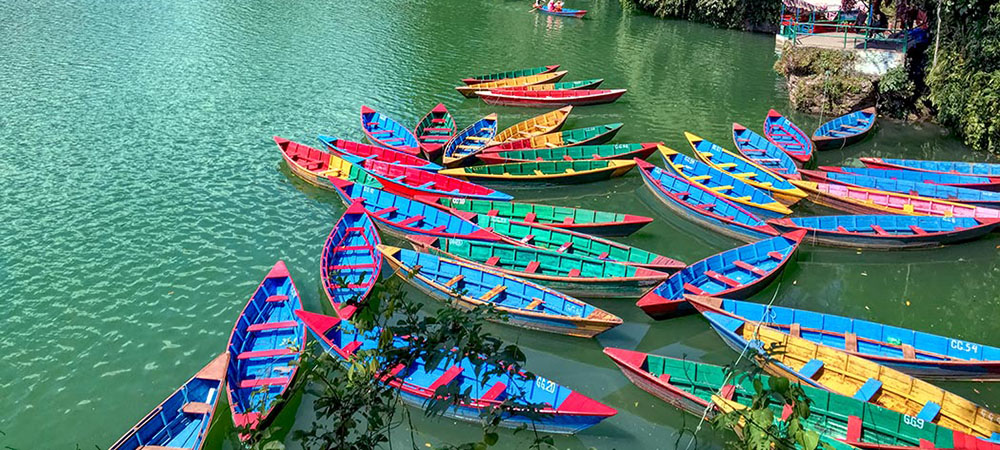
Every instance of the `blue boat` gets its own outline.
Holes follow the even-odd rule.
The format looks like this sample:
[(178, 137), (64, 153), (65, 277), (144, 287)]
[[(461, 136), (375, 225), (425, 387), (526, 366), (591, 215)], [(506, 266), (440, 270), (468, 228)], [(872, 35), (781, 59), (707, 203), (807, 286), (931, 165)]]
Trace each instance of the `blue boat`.
[(880, 178), (850, 173), (810, 171), (802, 171), (807, 180), (874, 189), (878, 190), (939, 199), (991, 208), (1000, 208), (1000, 193), (994, 192), (921, 182), (917, 182), (898, 179)]
[(700, 185), (726, 199), (739, 205), (756, 216), (764, 218), (781, 217), (793, 212), (764, 192), (725, 172), (721, 171), (690, 157), (664, 146), (660, 146), (659, 151), (667, 169), (689, 182)]
[(543, 286), (471, 263), (389, 246), (379, 246), (386, 261), (400, 277), (433, 298), (443, 301), (460, 308), (471, 309), (484, 304), (491, 304), (507, 316), (501, 323), (537, 330), (580, 337), (592, 337), (622, 323), (622, 319), (582, 301)]
[(384, 115), (366, 106), (362, 106), (360, 115), (362, 131), (370, 142), (377, 145), (416, 156), (420, 155), (419, 142), (410, 130), (395, 120)]
[(159, 448), (201, 450), (206, 436), (211, 425), (214, 414), (225, 379), (229, 353), (222, 353), (200, 370), (188, 381), (142, 419), (111, 446), (109, 450), (133, 450)]
[(797, 179), (798, 167), (795, 160), (778, 147), (765, 138), (737, 123), (732, 123), (734, 146), (743, 156), (768, 169), (788, 179)]
[(718, 145), (685, 131), (685, 136), (694, 151), (695, 157), (715, 169), (726, 172), (738, 179), (766, 193), (785, 205), (792, 205), (807, 197), (805, 192), (801, 190), (784, 178), (767, 170), (766, 168), (728, 151)]
[(906, 215), (842, 215), (838, 216), (818, 216), (772, 219), (767, 222), (775, 228), (783, 232), (799, 230), (807, 231), (805, 241), (812, 244), (851, 248), (863, 248), (889, 250), (934, 247), (977, 239), (989, 233), (995, 229), (1000, 219), (978, 219), (971, 217), (909, 216)]
[(691, 306), (685, 299), (685, 295), (689, 294), (736, 298), (746, 298), (765, 288), (770, 281), (777, 277), (796, 250), (807, 232), (796, 231), (726, 251), (701, 260), (674, 274), (639, 300), (636, 304), (655, 320), (692, 312)]
[(552, 10), (545, 7), (535, 8), (539, 11), (546, 14), (558, 16), (571, 17), (582, 18), (587, 12), (587, 10), (568, 9), (564, 8), (558, 11)]
[(688, 301), (703, 314), (713, 314), (713, 326), (728, 322), (726, 318), (762, 323), (768, 327), (820, 344), (843, 350), (919, 378), (940, 380), (991, 381), (1000, 380), (1000, 348), (858, 319), (789, 308), (728, 299), (691, 296)]
[(925, 172), (943, 173), (987, 177), (1000, 177), (1000, 163), (984, 163), (953, 161), (941, 161), (919, 160), (887, 158), (864, 157), (859, 160), (868, 167), (892, 169), (914, 170)]
[(872, 130), (876, 120), (876, 107), (872, 107), (853, 112), (836, 118), (825, 123), (816, 130), (811, 138), (818, 150), (841, 148), (861, 140)]
[(787, 154), (797, 161), (801, 167), (808, 163), (812, 158), (814, 151), (814, 145), (810, 137), (793, 123), (775, 110), (771, 109), (766, 116), (763, 127), (765, 137), (780, 148)]
[(467, 165), (475, 161), (472, 157), (484, 149), (497, 133), (497, 115), (492, 113), (473, 123), (458, 133), (445, 145), (443, 153), (443, 164), (449, 168)]
[(501, 237), (447, 211), (417, 200), (410, 199), (370, 186), (363, 185), (340, 179), (331, 179), (346, 206), (360, 201), (367, 213), (384, 232), (392, 234), (402, 239), (411, 234), (451, 238), (493, 241), (501, 240)]
[(667, 206), (679, 215), (725, 235), (748, 242), (752, 242), (776, 236), (780, 233), (753, 214), (699, 185), (690, 183), (636, 157), (635, 161), (638, 166), (645, 185)]
[[(484, 411), (509, 399), (514, 403), (544, 405), (535, 421), (528, 417), (512, 414), (503, 417), (499, 425), (510, 429), (524, 426), (545, 433), (572, 434), (588, 428), (617, 413), (614, 409), (548, 379), (536, 375), (533, 379), (524, 373), (511, 370), (502, 370), (478, 361), (474, 362), (468, 357), (457, 358), (451, 352), (441, 357), (436, 366), (428, 366), (424, 359), (418, 358), (408, 365), (399, 365), (387, 370), (381, 380), (400, 391), (401, 400), (412, 407), (423, 408), (439, 388), (456, 384), (458, 392), (467, 393), (468, 400), (450, 407), (443, 412), (444, 417), (480, 424)], [(377, 348), (381, 330), (376, 329), (362, 334), (346, 320), (298, 310), (298, 315), (319, 343), (330, 355), (345, 361), (363, 355), (358, 352)], [(396, 335), (392, 345), (401, 348), (408, 346), (406, 340)], [(490, 372), (500, 373), (487, 378), (482, 375)]]
[[(261, 429), (271, 419), (297, 373), (298, 364), (305, 342), (306, 330), (293, 311), (302, 308), (302, 303), (293, 281), (284, 263), (278, 260), (253, 294), (234, 325), (228, 344), (227, 393), (234, 426), (238, 428), (246, 427), (251, 430)], [(245, 441), (251, 436), (242, 432), (239, 437)]]
[(955, 174), (951, 174), (898, 169), (867, 168), (820, 166), (819, 171), (849, 173), (879, 178), (895, 179), (920, 183), (925, 183), (973, 189), (996, 190), (990, 188), (996, 186), (990, 177)]
[(374, 223), (367, 214), (361, 202), (357, 202), (350, 205), (338, 221), (325, 242), (321, 257), (321, 280), (325, 294), (339, 316), (347, 318), (351, 316), (356, 309), (356, 304), (364, 301), (379, 278), (383, 257), (376, 247), (381, 244), (381, 239)]

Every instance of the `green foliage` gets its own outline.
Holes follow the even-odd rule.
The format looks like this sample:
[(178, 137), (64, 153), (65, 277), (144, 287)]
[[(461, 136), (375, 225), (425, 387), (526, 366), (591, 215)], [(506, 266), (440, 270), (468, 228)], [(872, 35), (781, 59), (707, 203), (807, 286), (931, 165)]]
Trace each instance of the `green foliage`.
[(904, 67), (897, 67), (887, 72), (878, 82), (878, 111), (880, 115), (903, 119), (912, 108), (916, 100), (917, 94), (916, 85), (910, 78), (908, 73)]
[(776, 29), (775, 22), (780, 10), (780, 0), (631, 0), (641, 8), (659, 17), (669, 17), (696, 21), (708, 23), (718, 27), (740, 29), (755, 31), (772, 31)]
[(774, 66), (774, 70), (783, 76), (837, 75), (853, 73), (853, 64), (856, 58), (855, 54), (847, 51), (823, 49), (808, 47), (796, 47), (786, 46), (783, 50), (779, 59)]

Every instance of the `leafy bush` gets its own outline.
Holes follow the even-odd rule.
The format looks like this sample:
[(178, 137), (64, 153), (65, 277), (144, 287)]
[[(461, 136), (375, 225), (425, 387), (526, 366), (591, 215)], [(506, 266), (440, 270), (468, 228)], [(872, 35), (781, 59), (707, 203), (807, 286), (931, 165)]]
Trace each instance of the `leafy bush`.
[(917, 91), (915, 83), (911, 80), (907, 71), (904, 67), (897, 67), (887, 72), (878, 82), (878, 100), (879, 114), (901, 119), (906, 117), (907, 113), (911, 110), (914, 103)]
[(669, 17), (704, 22), (720, 27), (757, 31), (774, 31), (776, 27), (776, 22), (780, 9), (780, 0), (632, 0), (639, 7), (659, 17)]
[(961, 56), (951, 51), (944, 51), (939, 56), (938, 67), (929, 75), (930, 99), (938, 111), (938, 119), (941, 124), (949, 127), (964, 139), (965, 143), (975, 150), (1000, 153), (1000, 69), (989, 71), (975, 70), (974, 65), (989, 65), (981, 62), (977, 64), (968, 62)]

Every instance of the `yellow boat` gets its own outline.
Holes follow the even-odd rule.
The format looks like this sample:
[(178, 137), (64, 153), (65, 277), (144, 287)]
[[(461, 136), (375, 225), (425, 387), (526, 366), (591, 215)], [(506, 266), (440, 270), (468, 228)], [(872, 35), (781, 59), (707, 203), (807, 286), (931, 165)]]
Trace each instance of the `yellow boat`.
[(500, 144), (510, 140), (528, 138), (545, 134), (557, 131), (561, 129), (573, 108), (572, 106), (567, 106), (562, 108), (533, 117), (518, 123), (499, 132), (492, 140), (488, 142), (487, 147)]
[(572, 161), (536, 161), (488, 165), (447, 169), (437, 172), (441, 174), (461, 178), (477, 182), (509, 182), (518, 183), (577, 184), (605, 180), (623, 175), (637, 165), (634, 161), (624, 160), (576, 160)]
[(555, 72), (521, 77), (497, 80), (483, 83), (455, 87), (462, 95), (469, 98), (476, 97), (476, 91), (488, 91), (492, 89), (510, 87), (533, 85), (548, 83), (554, 83), (558, 81), (566, 75), (569, 71), (559, 71)]
[(756, 188), (769, 192), (774, 199), (787, 206), (794, 204), (807, 197), (806, 193), (783, 177), (754, 162), (689, 132), (684, 132), (685, 136), (694, 151), (695, 157), (711, 167), (728, 173), (734, 177)]

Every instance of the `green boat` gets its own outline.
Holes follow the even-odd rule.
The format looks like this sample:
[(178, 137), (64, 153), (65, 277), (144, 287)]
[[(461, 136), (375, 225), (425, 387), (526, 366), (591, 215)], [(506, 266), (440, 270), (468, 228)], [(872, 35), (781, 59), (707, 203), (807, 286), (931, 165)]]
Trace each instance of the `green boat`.
[(603, 83), (604, 79), (599, 78), (597, 79), (591, 79), (575, 81), (563, 81), (552, 83), (548, 83), (533, 85), (521, 86), (517, 86), (516, 89), (521, 90), (566, 90), (589, 89), (593, 89)]
[(512, 244), (549, 249), (559, 252), (603, 260), (608, 260), (631, 266), (638, 266), (663, 272), (672, 273), (687, 266), (683, 262), (623, 244), (567, 230), (549, 227), (543, 225), (512, 221), (504, 218), (480, 214), (475, 217), (475, 222), (481, 227), (491, 229), (493, 232), (507, 237)]
[(481, 152), (499, 152), (511, 150), (521, 150), (603, 144), (610, 141), (623, 127), (624, 123), (611, 123), (607, 124), (554, 132), (520, 139), (510, 140), (497, 145), (484, 148)]
[(552, 72), (558, 69), (559, 65), (548, 65), (544, 66), (530, 68), (513, 70), (463, 78), (461, 81), (467, 85), (476, 84), (496, 80), (521, 77), (535, 75)]
[(540, 161), (606, 160), (611, 159), (631, 160), (635, 158), (644, 159), (656, 151), (661, 142), (652, 142), (650, 143), (610, 144), (596, 145), (590, 145), (536, 149), (493, 151), (478, 154), (477, 158), (487, 164), (499, 164), (515, 162)]
[(540, 184), (562, 185), (577, 184), (606, 180), (623, 175), (635, 167), (636, 163), (630, 160), (580, 160), (576, 161), (535, 161), (452, 168), (438, 171), (442, 175), (456, 177), (476, 182), (512, 184), (516, 186), (535, 187)]
[(572, 296), (595, 298), (635, 298), (640, 297), (671, 275), (658, 271), (549, 250), (486, 242), (412, 235), (407, 237), (416, 251), (432, 253), (452, 259), (463, 260), (538, 283)]
[(529, 223), (536, 223), (583, 233), (595, 236), (628, 236), (652, 221), (652, 218), (642, 216), (577, 208), (572, 207), (488, 200), (455, 198), (443, 198), (436, 199), (437, 204), (450, 209), (454, 214), (471, 219), (477, 214), (481, 214)]
[[(914, 448), (962, 449), (993, 448), (991, 444), (970, 435), (938, 426), (921, 418), (904, 415), (876, 405), (802, 384), (806, 396), (811, 399), (811, 412), (809, 418), (804, 420), (803, 426), (816, 431), (822, 435), (859, 448), (884, 448), (901, 449)], [(715, 395), (739, 405), (750, 405), (755, 391), (752, 378), (744, 376), (727, 381), (724, 367), (609, 347), (603, 350), (634, 384), (666, 402), (700, 417)], [(783, 405), (773, 403), (771, 407), (776, 417), (786, 417)], [(767, 387), (769, 376), (759, 376), (760, 381)], [(934, 446), (920, 445), (922, 440)], [(713, 408), (710, 414), (718, 412)]]

